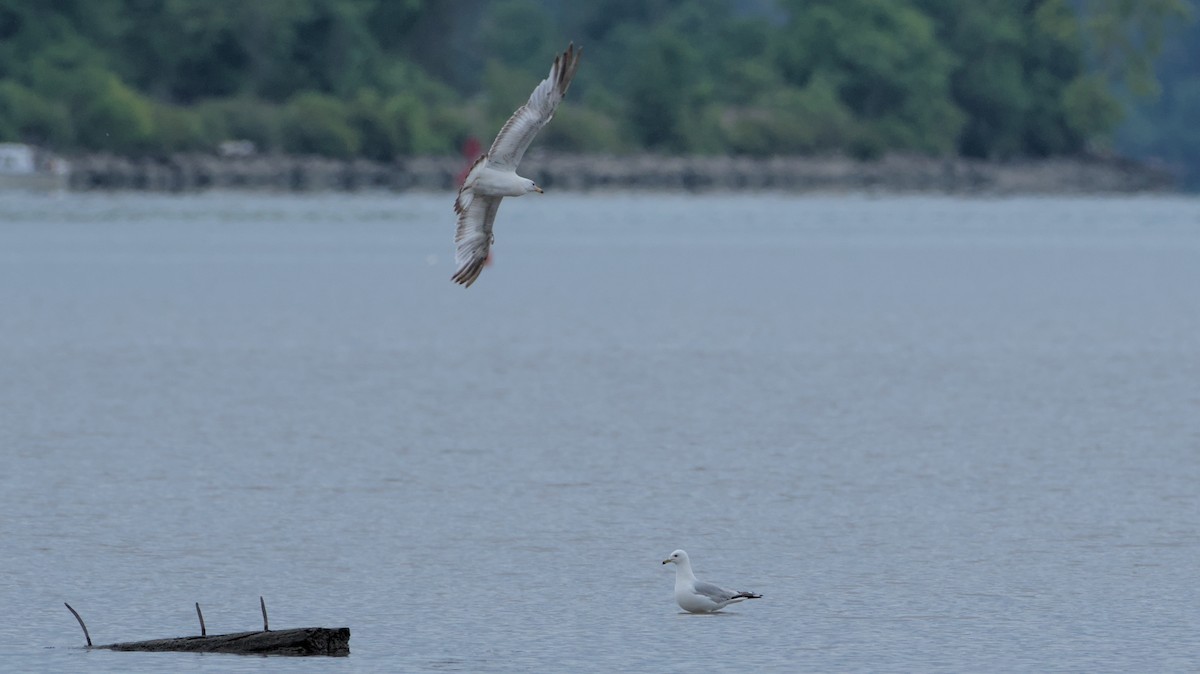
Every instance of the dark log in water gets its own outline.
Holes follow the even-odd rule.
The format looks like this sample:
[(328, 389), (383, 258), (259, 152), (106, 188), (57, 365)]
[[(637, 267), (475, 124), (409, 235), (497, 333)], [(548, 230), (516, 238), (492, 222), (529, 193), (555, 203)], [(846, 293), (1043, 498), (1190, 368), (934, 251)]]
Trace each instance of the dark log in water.
[(149, 640), (94, 646), (82, 617), (69, 603), (64, 604), (74, 616), (84, 632), (88, 648), (98, 648), (119, 651), (168, 652), (214, 652), (249, 655), (318, 656), (349, 656), (350, 628), (323, 628), (317, 627), (270, 631), (264, 597), (259, 596), (263, 620), (263, 631), (207, 636), (204, 619), (199, 604), (195, 604), (201, 630), (201, 636)]
[(98, 648), (121, 651), (166, 652), (210, 652), (253, 655), (314, 656), (349, 656), (350, 628), (327, 628), (313, 627), (273, 631), (258, 631), (229, 634), (161, 639), (94, 646)]

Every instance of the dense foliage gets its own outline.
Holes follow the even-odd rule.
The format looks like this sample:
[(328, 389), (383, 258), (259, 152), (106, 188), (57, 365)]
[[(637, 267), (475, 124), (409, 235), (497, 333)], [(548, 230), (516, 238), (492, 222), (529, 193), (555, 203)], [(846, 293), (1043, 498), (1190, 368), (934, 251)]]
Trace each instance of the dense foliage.
[[(1192, 20), (1164, 39), (1164, 49), (1157, 68), (1158, 79), (1161, 83), (1161, 92), (1153, 98), (1134, 106), (1127, 122), (1121, 126), (1115, 142), (1117, 149), (1133, 156), (1161, 160), (1184, 175), (1188, 185), (1194, 189), (1200, 189), (1200, 68), (1200, 21)], [(1192, 18), (1200, 15), (1200, 0), (1189, 0)]]
[[(571, 39), (585, 46), (584, 64), (570, 98), (542, 139), (547, 146), (569, 151), (657, 151), (764, 155), (847, 151), (862, 157), (894, 150), (990, 157), (1077, 153), (1108, 138), (1122, 115), (1117, 93), (1125, 81), (1148, 81), (1146, 72), (1125, 72), (1100, 58), (1112, 52), (1148, 65), (1156, 44), (1119, 41), (1131, 21), (1154, 27), (1183, 0), (1145, 0), (1156, 8), (1130, 15), (1127, 0), (1094, 0), (1081, 12), (1067, 0), (495, 0), (0, 0), (0, 140), (22, 140), (66, 151), (104, 151), (139, 154), (211, 149), (224, 139), (250, 139), (264, 150), (387, 159), (401, 155), (452, 152), (469, 135), (488, 138), (546, 71), (553, 55)], [(1111, 29), (1090, 40), (1089, 25)]]

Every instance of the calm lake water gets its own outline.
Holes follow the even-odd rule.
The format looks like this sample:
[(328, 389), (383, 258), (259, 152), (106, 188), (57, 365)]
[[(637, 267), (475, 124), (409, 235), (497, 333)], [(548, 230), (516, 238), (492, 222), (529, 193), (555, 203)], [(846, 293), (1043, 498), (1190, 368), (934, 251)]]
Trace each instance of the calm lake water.
[[(1006, 199), (560, 194), (506, 200), (498, 218), (495, 262), (468, 291), (452, 284), (453, 200), (447, 195), (290, 196), (1, 195), (0, 208), (0, 671), (65, 671), (1196, 671), (1200, 664), (1200, 200), (1186, 198)], [(198, 634), (193, 602), (202, 604), (210, 633), (257, 629), (262, 594), (274, 627), (350, 626), (352, 656), (335, 660), (88, 651), (64, 600), (82, 612), (96, 643)], [(765, 595), (717, 616), (681, 615), (672, 598), (673, 571), (659, 563), (676, 547), (689, 550), (700, 578)]]

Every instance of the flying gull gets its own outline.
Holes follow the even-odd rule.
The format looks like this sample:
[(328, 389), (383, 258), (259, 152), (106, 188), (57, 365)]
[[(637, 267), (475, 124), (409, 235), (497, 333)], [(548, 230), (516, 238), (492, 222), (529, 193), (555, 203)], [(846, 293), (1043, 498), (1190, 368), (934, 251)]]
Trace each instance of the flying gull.
[(516, 170), (526, 150), (540, 129), (548, 123), (565, 94), (578, 67), (582, 49), (576, 50), (572, 42), (564, 53), (556, 57), (548, 77), (535, 88), (527, 103), (517, 110), (504, 125), (487, 153), (478, 157), (458, 193), (454, 208), (458, 216), (455, 240), (457, 270), (451, 280), (468, 287), (478, 278), (486, 261), (493, 238), (492, 230), (496, 213), (503, 197), (543, 191), (531, 180), (517, 175)]
[(668, 559), (663, 560), (663, 564), (673, 563), (676, 565), (675, 598), (680, 607), (689, 613), (710, 613), (718, 611), (728, 605), (748, 599), (757, 599), (763, 596), (749, 592), (728, 590), (707, 582), (697, 580), (692, 570), (688, 554), (682, 550), (675, 550)]

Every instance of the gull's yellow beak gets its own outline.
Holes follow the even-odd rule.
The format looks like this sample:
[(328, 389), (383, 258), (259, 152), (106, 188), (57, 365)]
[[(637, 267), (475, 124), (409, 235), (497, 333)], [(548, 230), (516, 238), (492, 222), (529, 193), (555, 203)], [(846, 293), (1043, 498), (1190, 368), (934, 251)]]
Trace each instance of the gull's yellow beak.
[(535, 191), (539, 193), (544, 193), (541, 187), (535, 185), (534, 188)]
[(662, 561), (662, 565), (663, 564), (671, 563), (673, 561), (670, 559), (666, 559)]

